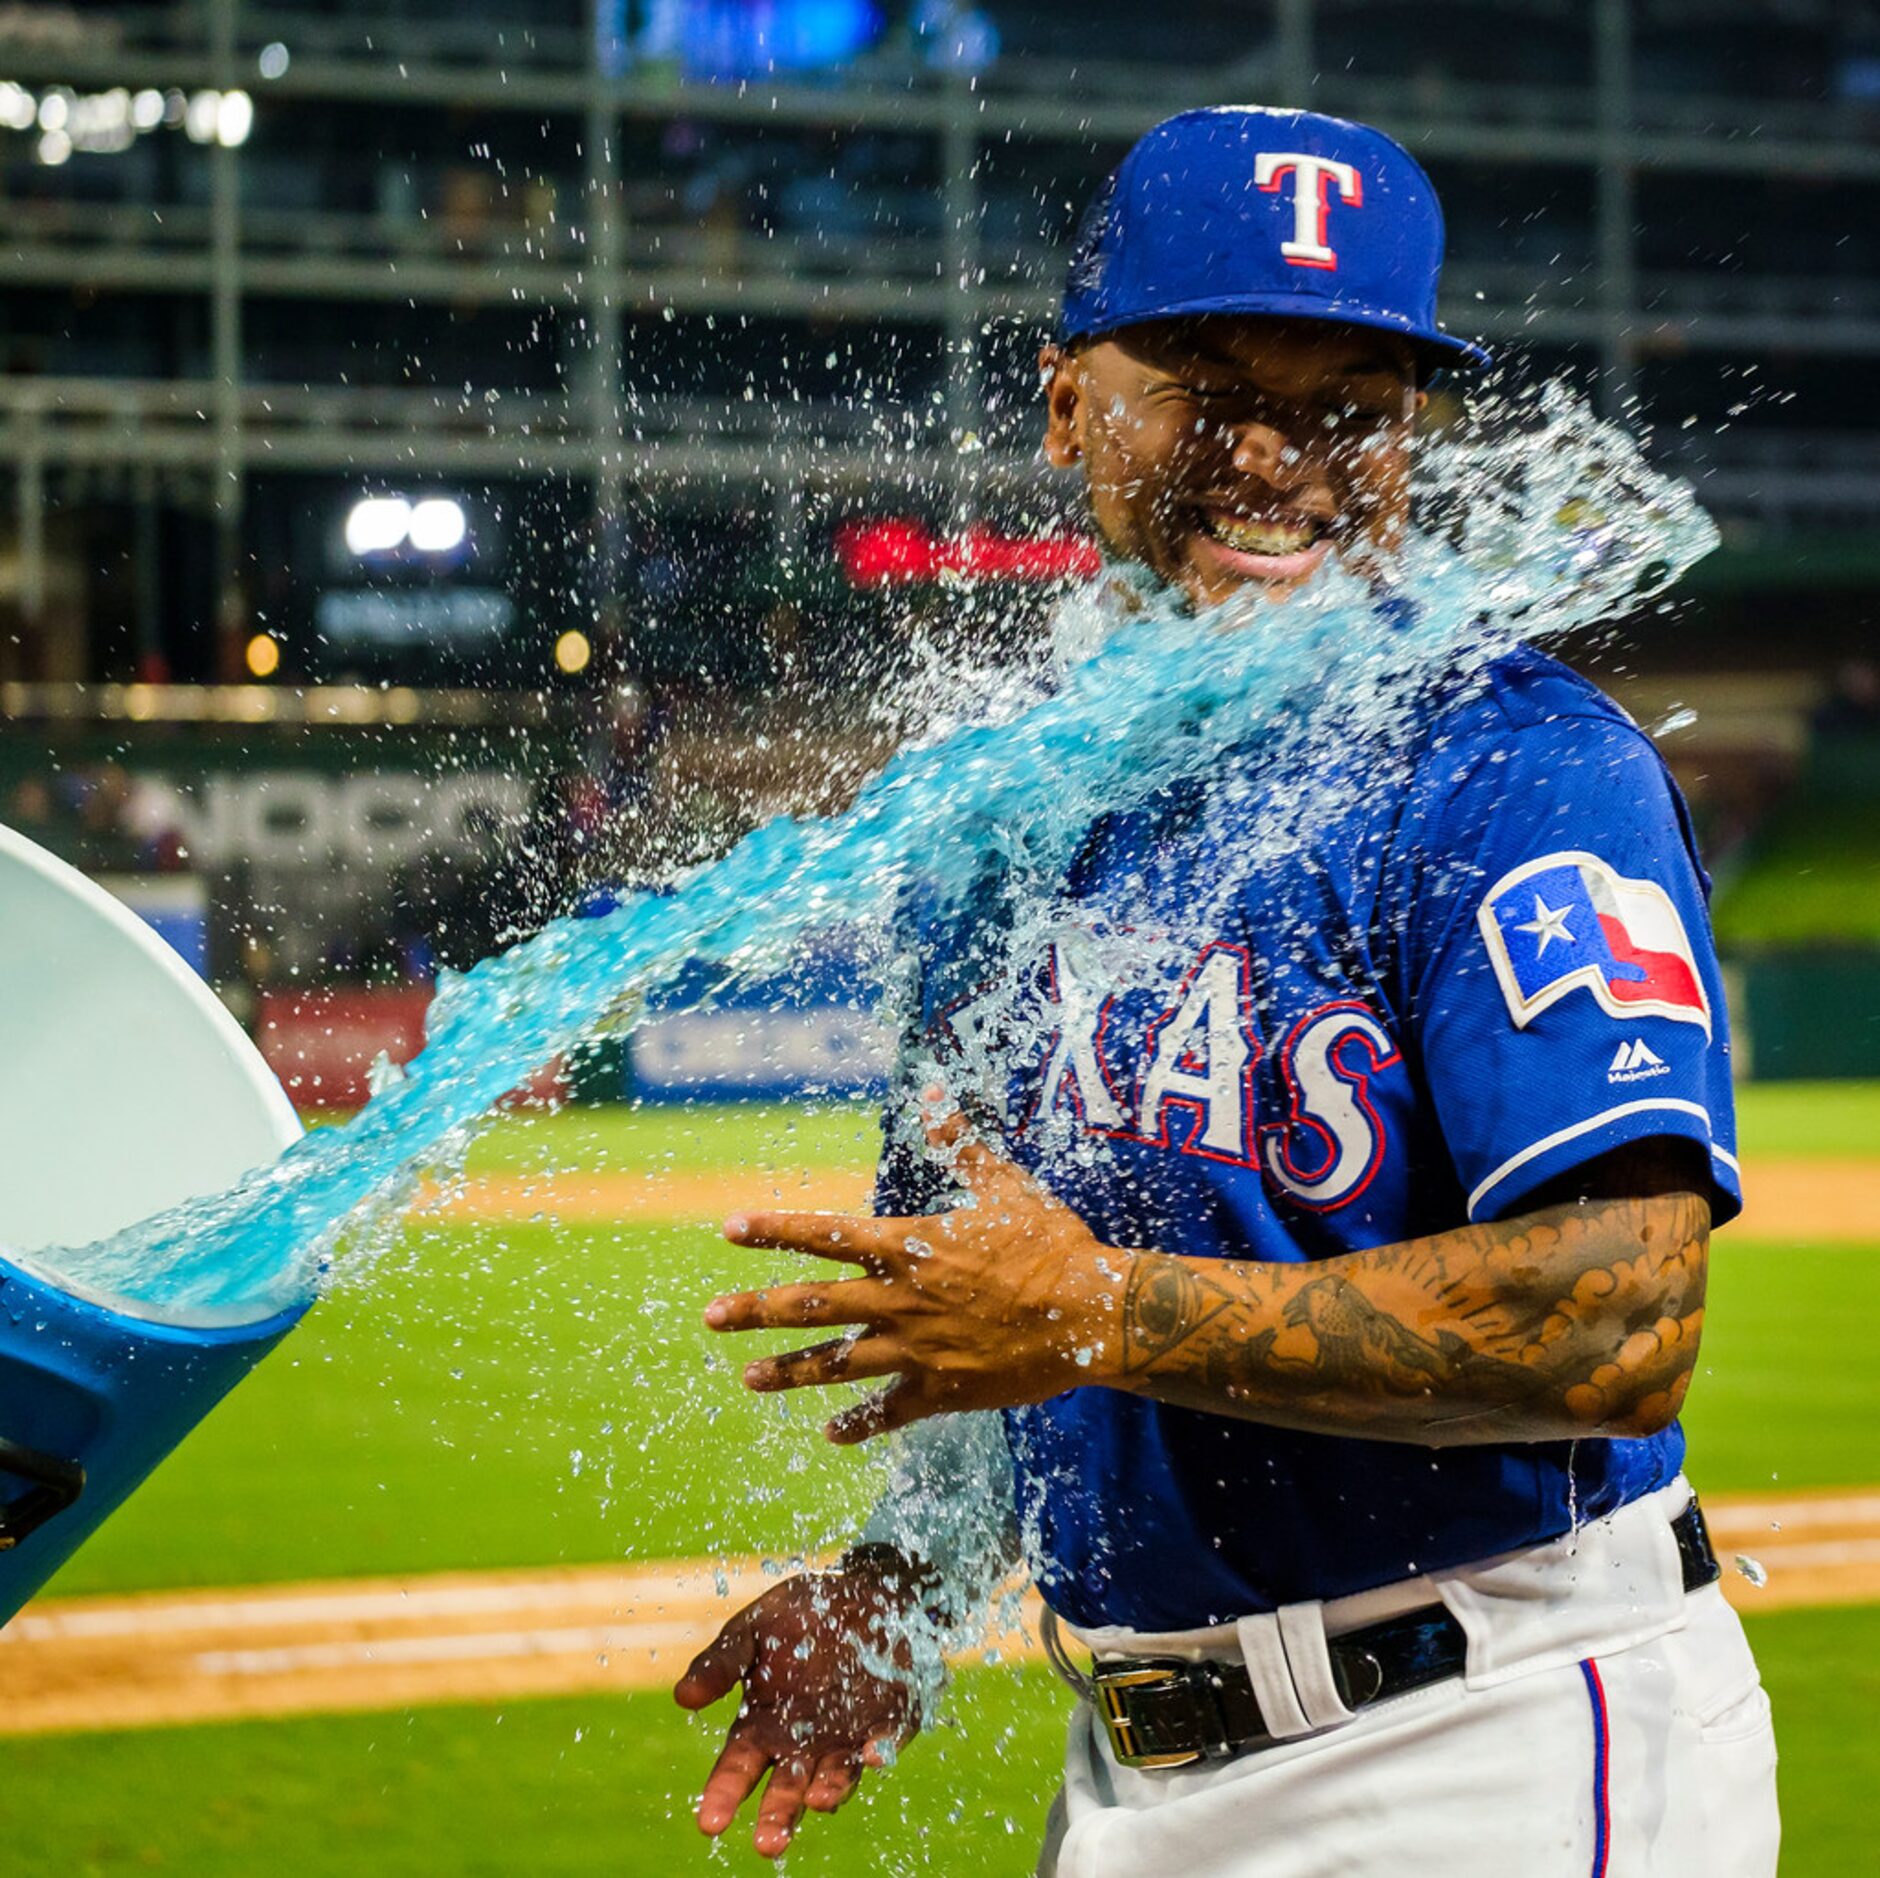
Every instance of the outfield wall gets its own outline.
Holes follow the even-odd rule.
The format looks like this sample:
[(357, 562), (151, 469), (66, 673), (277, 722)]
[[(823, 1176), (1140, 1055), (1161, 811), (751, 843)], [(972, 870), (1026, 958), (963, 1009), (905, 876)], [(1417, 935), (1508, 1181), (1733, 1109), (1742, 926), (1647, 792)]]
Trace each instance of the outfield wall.
[(1764, 953), (1733, 961), (1730, 977), (1732, 1013), (1737, 1026), (1739, 1075), (1752, 1080), (1819, 1080), (1880, 1077), (1880, 951), (1849, 949)]

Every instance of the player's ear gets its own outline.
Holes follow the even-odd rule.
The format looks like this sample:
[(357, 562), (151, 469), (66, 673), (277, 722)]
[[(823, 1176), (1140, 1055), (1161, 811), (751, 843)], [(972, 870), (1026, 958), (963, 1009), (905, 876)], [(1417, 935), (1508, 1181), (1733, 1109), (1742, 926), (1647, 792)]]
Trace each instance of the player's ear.
[(1046, 344), (1039, 352), (1039, 368), (1046, 401), (1046, 424), (1042, 448), (1047, 461), (1059, 469), (1078, 463), (1082, 455), (1079, 420), (1082, 402), (1081, 374), (1074, 352), (1056, 344)]

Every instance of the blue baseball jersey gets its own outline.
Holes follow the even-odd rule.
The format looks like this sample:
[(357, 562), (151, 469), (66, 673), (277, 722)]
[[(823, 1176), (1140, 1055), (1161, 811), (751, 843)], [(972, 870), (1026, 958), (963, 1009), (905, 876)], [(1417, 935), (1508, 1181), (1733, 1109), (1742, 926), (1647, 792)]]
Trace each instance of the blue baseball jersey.
[[(1204, 787), (1178, 788), (1095, 829), (1048, 920), (1012, 925), (996, 911), (920, 927), (919, 1047), (996, 1112), (1006, 1146), (1109, 1243), (1202, 1258), (1310, 1261), (1518, 1212), (1537, 1190), (1610, 1149), (1651, 1136), (1683, 1137), (1709, 1158), (1718, 1221), (1739, 1210), (1726, 1019), (1706, 913), (1707, 888), (1683, 802), (1653, 746), (1617, 707), (1557, 661), (1525, 649), (1427, 699), (1416, 734), (1388, 751), (1356, 748), (1312, 785), (1324, 812), (1302, 816), (1300, 772), (1251, 750)], [(1676, 1426), (1650, 1438), (1446, 1448), (1301, 1433), (1091, 1386), (1006, 1415), (1022, 1532), (1045, 1599), (1074, 1625), (1179, 1630), (1453, 1566), (1553, 1537), (1672, 1480), (1685, 1448)], [(932, 1171), (903, 1146), (885, 1156), (876, 1204), (887, 1213), (933, 1206)], [(1274, 842), (1272, 830), (1304, 822), (1298, 842)]]

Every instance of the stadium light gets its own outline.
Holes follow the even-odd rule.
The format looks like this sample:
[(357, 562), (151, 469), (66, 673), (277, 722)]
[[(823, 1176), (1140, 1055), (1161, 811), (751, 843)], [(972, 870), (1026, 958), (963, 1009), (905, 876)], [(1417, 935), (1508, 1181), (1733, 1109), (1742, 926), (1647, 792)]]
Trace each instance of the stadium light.
[(396, 551), (408, 537), (413, 510), (404, 497), (367, 497), (356, 502), (345, 521), (345, 541), (350, 552), (360, 558)]
[(390, 554), (407, 545), (419, 555), (438, 557), (451, 555), (466, 542), (469, 526), (468, 514), (460, 498), (435, 494), (414, 501), (402, 495), (364, 496), (355, 502), (345, 521), (344, 534), (348, 551), (361, 558)]
[(407, 531), (411, 547), (425, 554), (449, 554), (463, 543), (467, 532), (467, 518), (460, 503), (449, 497), (432, 497), (420, 501), (410, 509)]
[(140, 137), (167, 129), (183, 129), (193, 142), (234, 148), (246, 142), (252, 133), (256, 109), (248, 92), (205, 89), (188, 96), (181, 92), (145, 88), (133, 94), (127, 86), (116, 86), (97, 92), (81, 92), (68, 85), (53, 85), (40, 94), (11, 80), (0, 81), (0, 130), (40, 133), (34, 150), (39, 163), (56, 166), (78, 153), (114, 155), (129, 150)]
[(238, 147), (247, 141), (252, 130), (254, 118), (254, 105), (247, 91), (236, 89), (221, 95), (218, 103), (216, 119), (216, 142), (226, 148)]
[(188, 98), (183, 122), (186, 134), (193, 143), (208, 144), (215, 140), (220, 116), (221, 98), (218, 91), (204, 89), (196, 92)]

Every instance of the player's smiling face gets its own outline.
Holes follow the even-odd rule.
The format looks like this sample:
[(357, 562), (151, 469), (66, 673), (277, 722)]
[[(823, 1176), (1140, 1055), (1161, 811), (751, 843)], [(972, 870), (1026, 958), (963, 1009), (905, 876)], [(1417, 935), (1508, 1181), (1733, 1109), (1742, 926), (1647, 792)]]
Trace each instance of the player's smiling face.
[(1200, 607), (1217, 603), (1251, 582), (1280, 599), (1310, 580), (1331, 554), (1349, 555), (1365, 543), (1388, 551), (1408, 515), (1410, 434), (1421, 400), (1411, 348), (1401, 340), (1355, 327), (1299, 320), (1218, 316), (1146, 324), (1072, 348), (1046, 347), (1040, 360), (1047, 377), (1046, 455), (1057, 465), (1082, 464), (1095, 526), (1112, 553), (1145, 566)]

